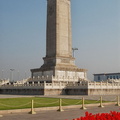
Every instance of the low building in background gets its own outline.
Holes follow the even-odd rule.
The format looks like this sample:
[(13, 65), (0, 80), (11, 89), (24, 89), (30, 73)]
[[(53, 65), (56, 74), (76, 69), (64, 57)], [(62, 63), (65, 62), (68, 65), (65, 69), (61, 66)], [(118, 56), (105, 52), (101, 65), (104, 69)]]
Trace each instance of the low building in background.
[(103, 81), (114, 82), (120, 82), (120, 73), (102, 73), (98, 74), (94, 74), (94, 81), (99, 82)]

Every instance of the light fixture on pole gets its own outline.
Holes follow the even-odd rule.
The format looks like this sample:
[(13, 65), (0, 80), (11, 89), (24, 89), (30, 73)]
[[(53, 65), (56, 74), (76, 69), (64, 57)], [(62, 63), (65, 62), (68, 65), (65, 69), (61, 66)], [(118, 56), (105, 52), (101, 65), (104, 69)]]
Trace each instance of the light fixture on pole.
[(4, 70), (2, 70), (2, 79), (4, 79)]
[(26, 70), (25, 72), (25, 80), (26, 78)]
[(13, 81), (13, 73), (14, 69), (10, 69), (11, 73), (11, 81)]
[(72, 48), (73, 54), (73, 58), (74, 56), (74, 51), (79, 49), (77, 48)]
[(19, 80), (19, 70), (18, 72), (18, 82)]

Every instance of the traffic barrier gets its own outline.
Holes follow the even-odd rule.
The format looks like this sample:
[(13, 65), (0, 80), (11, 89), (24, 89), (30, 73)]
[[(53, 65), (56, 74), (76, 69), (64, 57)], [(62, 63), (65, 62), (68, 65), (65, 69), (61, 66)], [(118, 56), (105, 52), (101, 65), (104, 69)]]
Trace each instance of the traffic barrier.
[(100, 98), (100, 105), (97, 107), (103, 107), (101, 108), (105, 107), (102, 105), (102, 95)]
[(31, 100), (31, 111), (28, 113), (32, 114), (36, 114), (36, 112), (34, 110), (34, 100)]
[(119, 96), (117, 96), (117, 102), (116, 106), (120, 106), (119, 100)]
[(87, 109), (84, 105), (84, 97), (82, 97), (82, 107), (79, 109), (84, 109), (82, 110)]
[(59, 102), (59, 108), (60, 109), (56, 110), (61, 112), (65, 110), (62, 109), (62, 99), (60, 97)]
[[(86, 102), (83, 96), (82, 99), (83, 100), (79, 100), (78, 98), (78, 102), (76, 99), (76, 103), (74, 103), (70, 104), (72, 103), (68, 101), (67, 103), (67, 99), (63, 99), (61, 98), (58, 100), (52, 102), (46, 103), (43, 102), (43, 104), (41, 100), (38, 102), (34, 102), (34, 100), (30, 100), (32, 101), (21, 105), (15, 106), (16, 105), (12, 106), (14, 105), (8, 105), (1, 103), (0, 104), (2, 106), (8, 107), (12, 109), (17, 108), (18, 110), (20, 106), (21, 109), (22, 106), (26, 106), (26, 104), (28, 109), (28, 107), (31, 108), (31, 111), (28, 113), (32, 114), (36, 114), (35, 109), (34, 110), (35, 106), (38, 107), (52, 106), (53, 103), (53, 106), (57, 106), (60, 108), (56, 111), (65, 111), (63, 109), (63, 105), (65, 105), (66, 103), (67, 106), (72, 105), (81, 105), (83, 106), (79, 109), (87, 109), (85, 106), (85, 104), (90, 104), (91, 102), (86, 100)], [(102, 108), (103, 106), (104, 108), (103, 103), (103, 97), (101, 96), (99, 97), (101, 98), (95, 101), (94, 102), (94, 103), (98, 103), (98, 102), (101, 104), (98, 106)], [(114, 102), (116, 102), (118, 103), (114, 105), (119, 106), (120, 106), (119, 97), (118, 95), (117, 97), (117, 101), (115, 97)], [(36, 105), (36, 104), (40, 104), (41, 105)], [(1, 118), (3, 116), (1, 115), (0, 115)], [(29, 107), (30, 105), (31, 103), (31, 107)], [(58, 104), (59, 102), (59, 106)]]

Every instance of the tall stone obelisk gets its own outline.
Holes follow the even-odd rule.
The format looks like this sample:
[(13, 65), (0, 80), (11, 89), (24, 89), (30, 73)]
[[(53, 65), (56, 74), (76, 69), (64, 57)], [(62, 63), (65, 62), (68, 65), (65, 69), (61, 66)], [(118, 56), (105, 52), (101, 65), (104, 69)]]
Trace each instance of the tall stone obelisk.
[(72, 44), (71, 25), (71, 19), (70, 0), (47, 0), (47, 22), (46, 41), (46, 56), (43, 58), (44, 62), (44, 63), (40, 68), (34, 69), (31, 70), (32, 74), (32, 77), (45, 76), (62, 76), (66, 77), (71, 76), (73, 77), (74, 76), (80, 77), (82, 72), (82, 74), (86, 74), (86, 70), (77, 68), (74, 63), (75, 58), (72, 57)]
[(70, 65), (74, 65), (74, 58), (72, 57), (71, 38), (71, 25), (70, 8), (70, 0), (47, 0), (47, 33), (46, 38), (47, 36), (46, 45), (46, 57), (44, 59), (45, 62), (44, 66), (50, 67), (54, 66), (58, 67), (56, 66), (67, 65), (65, 64), (72, 66)]

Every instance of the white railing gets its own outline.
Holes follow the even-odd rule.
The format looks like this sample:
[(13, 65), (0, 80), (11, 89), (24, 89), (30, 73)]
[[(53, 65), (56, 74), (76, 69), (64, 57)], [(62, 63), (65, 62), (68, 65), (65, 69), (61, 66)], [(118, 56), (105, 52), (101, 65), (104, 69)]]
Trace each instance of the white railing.
[(76, 89), (81, 89), (81, 88), (85, 89), (83, 88), (88, 89), (120, 89), (120, 83), (117, 83), (113, 82), (115, 83), (101, 82), (93, 82), (81, 81), (80, 83), (67, 81), (68, 82), (57, 82), (47, 83), (45, 80), (44, 83), (40, 83), (40, 81), (37, 82), (37, 83), (34, 81), (30, 82), (28, 81), (23, 84), (19, 84), (19, 83), (12, 84), (10, 83), (6, 85), (4, 84), (1, 86), (0, 85), (0, 89), (1, 87), (3, 88), (15, 88), (19, 87), (18, 88), (20, 87), (33, 88), (31, 87), (36, 88), (34, 87), (40, 88), (44, 88), (42, 87), (49, 89), (64, 89), (62, 88), (71, 89), (69, 88), (73, 89), (71, 88)]
[(9, 83), (9, 79), (5, 80), (0, 80), (0, 86), (5, 84)]
[(88, 89), (120, 89), (120, 83), (112, 82), (113, 83), (105, 82), (88, 82)]
[(26, 78), (28, 79), (24, 79), (20, 81), (15, 81), (17, 82), (13, 83), (14, 85), (17, 84), (24, 84), (30, 80), (32, 78)]
[(51, 82), (55, 81), (59, 81), (57, 82), (64, 81), (69, 81), (74, 82), (72, 81), (77, 82), (80, 80), (85, 80), (78, 77), (74, 77), (76, 76), (71, 77), (67, 76), (68, 77), (62, 76), (43, 76), (41, 77), (37, 76), (39, 77), (34, 77), (29, 79), (29, 81), (53, 81)]

